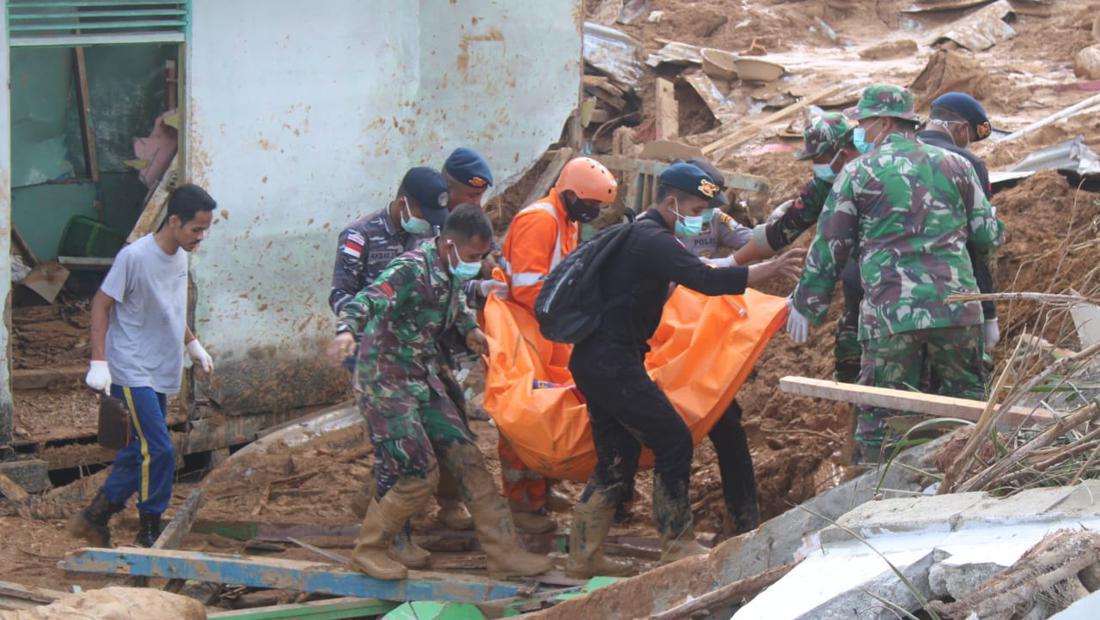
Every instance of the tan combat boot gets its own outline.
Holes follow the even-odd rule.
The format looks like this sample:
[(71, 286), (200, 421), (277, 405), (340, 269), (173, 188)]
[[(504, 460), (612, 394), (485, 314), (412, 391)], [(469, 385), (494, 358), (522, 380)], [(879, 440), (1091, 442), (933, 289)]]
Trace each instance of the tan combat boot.
[(579, 503), (575, 509), (573, 521), (570, 531), (569, 552), (565, 572), (569, 578), (585, 579), (595, 576), (623, 576), (632, 574), (636, 570), (628, 564), (608, 559), (604, 556), (602, 547), (611, 526), (615, 509), (602, 493), (596, 492), (587, 501)]
[(390, 557), (411, 569), (419, 569), (426, 568), (429, 564), (431, 554), (414, 542), (408, 527), (404, 527), (394, 536), (388, 551)]
[(570, 511), (575, 507), (570, 498), (554, 488), (550, 481), (547, 481), (548, 488), (546, 498), (546, 510), (550, 512), (565, 513)]
[(508, 501), (508, 505), (511, 511), (513, 521), (516, 528), (523, 532), (531, 534), (543, 534), (555, 531), (557, 528), (557, 523), (547, 515), (541, 512), (532, 511), (530, 507), (512, 501)]
[(659, 564), (664, 565), (691, 556), (708, 554), (709, 550), (697, 542), (694, 537), (693, 529), (690, 525), (678, 536), (674, 537), (666, 534), (662, 534), (662, 553)]
[(361, 530), (351, 557), (354, 566), (375, 578), (386, 580), (398, 580), (407, 578), (407, 567), (390, 557), (389, 548), (394, 537), (411, 517), (424, 509), (437, 482), (437, 469), (424, 479), (403, 478), (380, 500), (372, 500), (362, 523)]
[(457, 444), (446, 451), (445, 456), (471, 498), (467, 505), (473, 517), (478, 540), (487, 556), (487, 567), (490, 577), (497, 579), (532, 576), (547, 572), (553, 568), (553, 563), (548, 557), (528, 552), (519, 545), (512, 516), (486, 468), (481, 454), (477, 447), (469, 444)]

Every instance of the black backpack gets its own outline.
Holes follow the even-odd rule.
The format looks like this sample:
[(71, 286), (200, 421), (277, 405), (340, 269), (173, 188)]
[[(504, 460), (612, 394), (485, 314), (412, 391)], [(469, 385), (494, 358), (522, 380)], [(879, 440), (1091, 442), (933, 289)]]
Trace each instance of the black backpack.
[(627, 295), (615, 300), (605, 300), (600, 285), (600, 272), (603, 265), (625, 242), (634, 224), (627, 223), (610, 226), (580, 245), (551, 270), (544, 280), (535, 304), (535, 313), (541, 333), (544, 337), (553, 341), (572, 344), (580, 342), (598, 328), (603, 314), (606, 310), (626, 300)]

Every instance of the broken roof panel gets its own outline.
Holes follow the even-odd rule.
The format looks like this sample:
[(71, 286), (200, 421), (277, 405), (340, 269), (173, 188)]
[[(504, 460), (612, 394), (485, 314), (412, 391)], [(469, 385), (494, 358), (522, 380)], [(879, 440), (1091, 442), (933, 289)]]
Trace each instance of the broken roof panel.
[(930, 39), (930, 45), (937, 45), (949, 40), (971, 51), (984, 51), (1002, 41), (1015, 37), (1017, 32), (1005, 21), (1014, 18), (1015, 14), (1012, 7), (1007, 0), (998, 1), (960, 20), (949, 25)]
[(940, 11), (959, 10), (988, 4), (993, 0), (917, 0), (919, 1), (908, 7), (901, 9), (901, 12), (908, 13), (918, 13)]
[(990, 172), (990, 180), (993, 185), (1028, 177), (1041, 170), (1052, 170), (1087, 177), (1100, 175), (1100, 157), (1087, 146), (1083, 134), (1077, 137), (1031, 153), (1008, 170)]
[(618, 30), (592, 22), (585, 22), (583, 29), (583, 55), (585, 62), (605, 73), (624, 86), (635, 88), (645, 71), (635, 55), (641, 44), (636, 39)]

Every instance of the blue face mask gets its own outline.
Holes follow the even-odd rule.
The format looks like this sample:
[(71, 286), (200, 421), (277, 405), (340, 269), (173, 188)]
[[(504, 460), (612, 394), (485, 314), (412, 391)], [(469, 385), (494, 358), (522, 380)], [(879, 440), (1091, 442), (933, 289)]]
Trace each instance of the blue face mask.
[(705, 215), (691, 216), (682, 216), (679, 212), (677, 201), (674, 213), (677, 218), (675, 226), (675, 234), (681, 237), (688, 238), (698, 236), (702, 231), (703, 226), (706, 221)]
[(431, 225), (427, 220), (415, 217), (411, 214), (411, 209), (406, 198), (402, 197), (404, 204), (404, 209), (401, 216), (401, 226), (407, 233), (417, 236), (422, 236), (431, 232)]
[(454, 256), (455, 262), (449, 266), (449, 271), (452, 276), (460, 281), (464, 281), (469, 280), (477, 276), (481, 270), (481, 262), (464, 262), (458, 254), (457, 248), (452, 241), (447, 241), (454, 252)]
[(866, 142), (866, 133), (865, 129), (861, 127), (858, 127), (853, 130), (853, 138), (852, 136), (853, 143), (856, 148), (861, 154), (865, 154), (873, 150), (874, 146), (873, 144)]
[(813, 173), (815, 177), (827, 183), (832, 183), (838, 174), (832, 170), (831, 164), (813, 164)]

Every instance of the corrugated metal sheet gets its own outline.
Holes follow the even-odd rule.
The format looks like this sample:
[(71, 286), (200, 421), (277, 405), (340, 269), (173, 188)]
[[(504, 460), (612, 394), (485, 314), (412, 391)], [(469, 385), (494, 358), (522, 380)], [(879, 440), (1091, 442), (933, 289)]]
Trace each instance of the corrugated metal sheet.
[(440, 0), (365, 2), (341, 0), (304, 4), (295, 0), (239, 1), (195, 0), (187, 72), (190, 106), (185, 149), (189, 176), (209, 189), (221, 207), (209, 238), (193, 259), (197, 332), (218, 361), (217, 380), (200, 388), (233, 413), (284, 408), (329, 401), (347, 392), (346, 372), (326, 366), (322, 353), (335, 323), (327, 302), (338, 231), (354, 218), (383, 207), (394, 194), (404, 170), (413, 165), (440, 166), (450, 150), (463, 144), (478, 149), (488, 158), (498, 181), (526, 170), (557, 137), (577, 98), (581, 72), (579, 3), (572, 0), (520, 3), (485, 0)]

